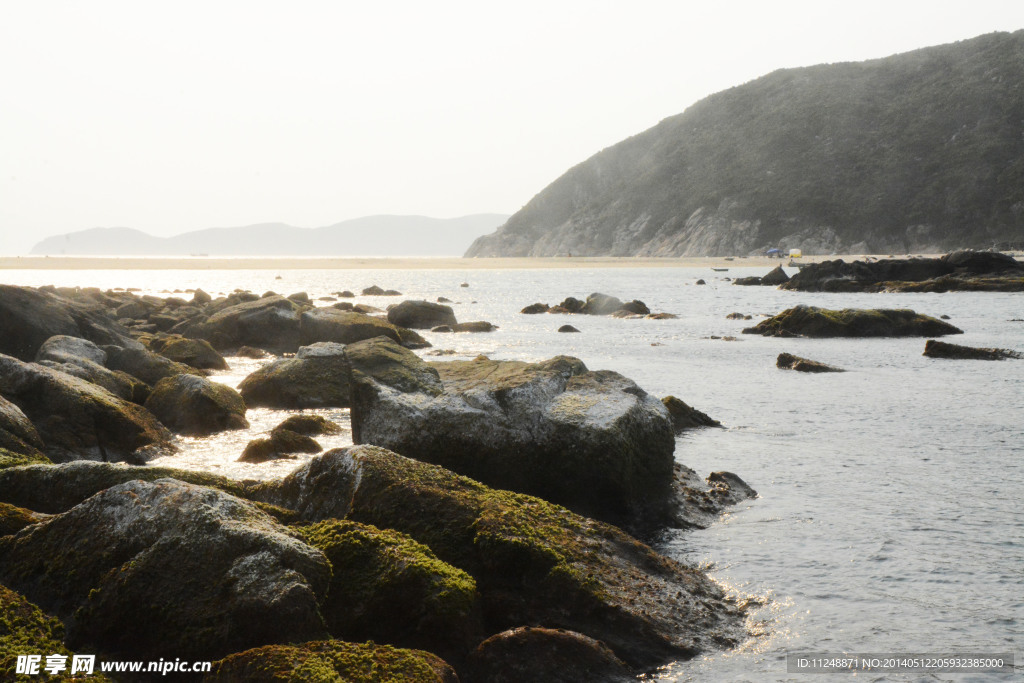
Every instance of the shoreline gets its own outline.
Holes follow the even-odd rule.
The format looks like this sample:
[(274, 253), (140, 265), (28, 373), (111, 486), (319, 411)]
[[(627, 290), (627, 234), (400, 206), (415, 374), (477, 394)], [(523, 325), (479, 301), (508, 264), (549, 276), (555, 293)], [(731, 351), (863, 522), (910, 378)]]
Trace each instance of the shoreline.
[[(131, 257), (109, 256), (0, 256), (0, 270), (305, 270), (368, 270), (372, 269), (431, 270), (502, 270), (557, 269), (644, 268), (727, 268), (788, 266), (789, 257), (780, 259), (763, 256), (743, 257), (499, 257), (491, 258), (439, 257)], [(870, 255), (805, 255), (797, 262), (805, 264), (838, 259), (845, 261), (865, 260)], [(875, 255), (876, 259), (889, 259), (889, 255)], [(939, 255), (914, 255), (932, 257)]]

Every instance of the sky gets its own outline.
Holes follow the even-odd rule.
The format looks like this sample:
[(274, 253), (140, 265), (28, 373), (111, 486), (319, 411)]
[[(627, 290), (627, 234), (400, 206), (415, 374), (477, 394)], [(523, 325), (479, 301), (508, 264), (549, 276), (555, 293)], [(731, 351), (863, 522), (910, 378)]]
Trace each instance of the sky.
[(710, 95), (781, 68), (875, 58), (988, 33), (1024, 29), (1024, 1), (1005, 1), (709, 2), (626, 0), (475, 2), (188, 0), (137, 2), (0, 0), (0, 254), (23, 254), (44, 237), (96, 227), (132, 227), (161, 237), (199, 229), (279, 221), (307, 228), (372, 214), (415, 214), (446, 218), (478, 213), (513, 213), (570, 167)]

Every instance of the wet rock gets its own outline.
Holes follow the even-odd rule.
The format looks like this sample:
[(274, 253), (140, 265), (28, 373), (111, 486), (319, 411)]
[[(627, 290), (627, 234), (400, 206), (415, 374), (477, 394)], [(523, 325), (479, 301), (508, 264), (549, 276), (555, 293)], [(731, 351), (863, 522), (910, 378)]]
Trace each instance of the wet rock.
[(573, 297), (567, 297), (557, 306), (547, 311), (550, 313), (555, 313), (557, 309), (561, 309), (558, 312), (581, 313), (586, 304), (582, 301)]
[(217, 490), (166, 479), (154, 482), (132, 481), (103, 491), (68, 511), (0, 540), (0, 580), (65, 621), (68, 646), (74, 649), (87, 645), (115, 655), (154, 660), (171, 652), (183, 659), (208, 660), (242, 649), (273, 643), (303, 641), (327, 636), (317, 603), (325, 597), (332, 570), (323, 554), (289, 535), (287, 529), (249, 503)]
[(550, 305), (543, 303), (534, 303), (523, 308), (520, 312), (523, 314), (534, 314), (545, 313), (550, 310)]
[(833, 310), (803, 305), (799, 305), (765, 320), (753, 327), (742, 330), (746, 334), (760, 334), (766, 336), (859, 337), (939, 336), (949, 334), (961, 334), (962, 330), (931, 316), (923, 315), (908, 309), (853, 309)]
[(198, 305), (204, 305), (210, 303), (212, 299), (211, 295), (198, 287), (193, 294), (192, 303)]
[(41, 455), (41, 451), (45, 446), (31, 421), (18, 406), (0, 395), (0, 447), (24, 455)]
[(227, 370), (229, 367), (223, 356), (214, 349), (210, 343), (205, 340), (200, 339), (170, 338), (159, 351), (161, 355), (173, 361), (199, 369), (220, 370)]
[[(354, 442), (376, 444), (418, 459), (438, 464), (490, 485), (536, 495), (600, 519), (630, 525), (656, 519), (662, 523), (671, 479), (674, 439), (667, 409), (630, 380), (612, 371), (590, 372), (578, 358), (559, 357), (540, 363), (479, 360), (426, 364), (413, 354), (397, 356), (398, 346), (382, 342), (366, 349), (358, 362), (350, 353), (353, 371), (352, 425)], [(385, 365), (398, 376), (408, 373), (418, 378), (438, 373), (441, 389), (432, 376), (422, 385), (407, 381), (400, 387), (378, 373), (363, 371), (363, 365)]]
[(299, 292), (288, 295), (287, 298), (297, 303), (302, 304), (306, 304), (310, 303), (310, 298), (306, 292)]
[(468, 572), (476, 581), (489, 631), (500, 631), (531, 622), (574, 631), (603, 642), (628, 665), (644, 669), (675, 659), (691, 657), (702, 651), (731, 646), (744, 636), (742, 614), (727, 601), (721, 589), (699, 571), (661, 556), (615, 527), (583, 517), (538, 498), (490, 488), (446, 470), (369, 445), (328, 451), (281, 481), (263, 484), (255, 493), (264, 501), (295, 510), (309, 522), (340, 517), (399, 531), (430, 547), (438, 558)]
[[(59, 620), (48, 615), (24, 596), (0, 584), (0, 675), (11, 681), (19, 679), (32, 680), (26, 676), (16, 675), (17, 656), (27, 654), (52, 654), (66, 656), (69, 663), (72, 654), (64, 645), (64, 626)], [(107, 677), (100, 674), (97, 667), (96, 675), (88, 677), (98, 683), (110, 681)], [(57, 680), (49, 677), (44, 675), (46, 680)], [(45, 663), (45, 659), (41, 663), (41, 670)]]
[(633, 314), (645, 316), (651, 314), (650, 310), (644, 302), (637, 300), (632, 300), (621, 305), (619, 311), (625, 311)]
[(827, 364), (820, 362), (798, 357), (788, 353), (782, 353), (778, 356), (776, 364), (778, 368), (794, 370), (802, 372), (814, 373), (833, 372), (844, 372), (843, 369)]
[(452, 327), (445, 325), (441, 325), (431, 329), (431, 332), (438, 333), (453, 333)]
[(702, 412), (690, 406), (680, 399), (673, 396), (663, 397), (662, 402), (668, 411), (671, 418), (673, 428), (676, 433), (689, 429), (707, 427), (722, 427), (721, 423)]
[(657, 320), (678, 319), (679, 315), (668, 313), (663, 313), (649, 314), (644, 318)]
[[(0, 537), (14, 534), (26, 527), (45, 520), (49, 516), (44, 514), (18, 507), (5, 503), (0, 503)], [(5, 671), (2, 661), (0, 661), (0, 672)], [(0, 626), (0, 643), (4, 635)]]
[(91, 361), (79, 358), (77, 361), (60, 363), (48, 360), (37, 361), (39, 365), (80, 378), (103, 388), (120, 398), (138, 404), (143, 404), (148, 397), (151, 389), (148, 384), (124, 372), (109, 369)]
[(320, 453), (323, 449), (313, 438), (285, 429), (274, 428), (271, 433), (270, 438), (261, 438), (250, 441), (239, 458), (238, 462), (258, 463), (289, 456), (295, 453)]
[(726, 316), (727, 319), (742, 320), (747, 320), (752, 319), (752, 316), (748, 315), (738, 312), (732, 312)]
[(232, 388), (205, 378), (191, 375), (179, 375), (163, 379), (157, 383), (145, 404), (146, 409), (153, 413), (165, 426), (178, 433), (193, 436), (205, 436), (222, 431), (248, 428), (249, 424), (245, 417), (246, 404), (241, 395)]
[(43, 289), (35, 289), (10, 285), (0, 285), (0, 354), (7, 354), (24, 361), (33, 361), (43, 343), (57, 335), (84, 338), (98, 345), (112, 344), (133, 345), (129, 331), (108, 314), (102, 305), (87, 297), (72, 300)]
[[(761, 276), (748, 276), (744, 277), (738, 277), (733, 280), (733, 285), (744, 286), (759, 286), (763, 284)], [(700, 281), (696, 284), (702, 284)]]
[(429, 329), (443, 324), (454, 328), (457, 323), (453, 310), (450, 306), (425, 301), (407, 300), (389, 308), (387, 318), (389, 322), (395, 325), (412, 329)]
[(381, 681), (411, 683), (459, 683), (459, 679), (449, 665), (434, 654), (371, 643), (351, 643), (334, 640), (301, 643), (297, 645), (270, 645), (234, 654), (213, 663), (212, 671), (204, 676), (204, 683), (235, 683), (239, 681), (274, 681), (300, 683), (307, 681), (333, 681), (350, 683), (374, 683)]
[(35, 362), (46, 361), (52, 361), (58, 363), (74, 363), (84, 360), (102, 366), (106, 365), (107, 357), (106, 352), (93, 342), (82, 338), (64, 335), (57, 335), (46, 340), (40, 347), (35, 357)]
[(560, 333), (578, 333), (581, 331), (571, 325), (566, 325), (559, 327), (557, 331)]
[(449, 298), (442, 296), (440, 296), (436, 298), (437, 303), (444, 304), (454, 303)]
[(775, 268), (761, 278), (760, 284), (764, 286), (777, 286), (789, 281), (790, 277), (785, 272), (781, 266), (776, 266)]
[(260, 368), (249, 375), (239, 384), (238, 389), (247, 406), (286, 409), (329, 407), (349, 407), (351, 393), (349, 375), (349, 365), (343, 344), (332, 342), (321, 342), (300, 348), (294, 358), (279, 359)]
[(438, 559), (428, 547), (397, 531), (351, 521), (328, 520), (298, 529), (306, 543), (322, 551), (331, 563), (333, 574), (323, 612), (329, 630), (335, 637), (354, 642), (369, 640), (434, 652), (453, 664), (459, 662), (471, 648), (483, 638), (479, 597), (474, 579), (465, 572)]
[(693, 284), (698, 285), (706, 285), (706, 281), (703, 279), (699, 279)]
[(482, 642), (473, 652), (464, 677), (465, 683), (519, 683), (523, 681), (543, 681), (547, 683), (619, 683), (635, 679), (637, 674), (623, 662), (604, 644), (594, 639), (575, 632), (558, 629), (531, 627), (519, 627), (495, 635)]
[(588, 297), (580, 312), (584, 314), (595, 315), (609, 315), (622, 308), (624, 303), (618, 298), (600, 293), (592, 293)]
[(385, 296), (399, 296), (402, 294), (396, 290), (390, 289), (385, 290), (376, 285), (373, 285), (362, 290), (362, 295)]
[[(303, 313), (301, 320), (301, 339), (303, 346), (320, 342), (335, 342), (341, 344), (347, 344), (380, 336), (386, 336), (399, 343), (403, 343), (403, 331), (397, 326), (379, 318), (353, 311), (345, 311), (333, 308), (319, 308)], [(413, 333), (405, 338), (415, 347), (416, 338), (423, 342), (421, 337)]]
[(40, 452), (22, 452), (11, 450), (0, 444), (0, 470), (12, 468), (17, 468), (25, 465), (42, 464), (48, 465), (52, 463), (47, 457)]
[(703, 480), (691, 469), (677, 462), (674, 468), (675, 486), (678, 508), (678, 517), (683, 523), (683, 528), (705, 529), (719, 520), (725, 508), (746, 500), (756, 498), (757, 492), (736, 475), (728, 472), (715, 472)]
[(141, 407), (117, 397), (101, 387), (76, 377), (33, 363), (24, 363), (12, 357), (0, 355), (0, 394), (18, 406), (29, 419), (46, 445), (44, 452), (50, 457), (57, 460), (80, 457), (119, 460), (140, 460), (146, 457), (142, 450), (152, 446), (170, 449), (168, 432), (153, 415)]
[(338, 296), (344, 298), (354, 298), (355, 294), (348, 290), (342, 290), (344, 291), (334, 293)]
[(286, 430), (308, 436), (328, 435), (341, 433), (343, 429), (338, 425), (319, 415), (313, 414), (298, 414), (289, 416), (271, 431)]
[(923, 355), (934, 358), (958, 359), (991, 360), (1018, 359), (1024, 357), (1020, 352), (1008, 349), (971, 347), (947, 343), (935, 340), (927, 340)]
[(264, 358), (268, 355), (267, 352), (262, 349), (246, 346), (242, 346), (235, 351), (234, 355), (252, 359), (260, 359)]

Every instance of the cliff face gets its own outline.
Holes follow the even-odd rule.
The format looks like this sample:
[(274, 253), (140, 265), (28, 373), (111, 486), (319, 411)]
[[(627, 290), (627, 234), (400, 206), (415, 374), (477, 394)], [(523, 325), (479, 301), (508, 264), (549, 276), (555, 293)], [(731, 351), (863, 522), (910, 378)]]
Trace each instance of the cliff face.
[(805, 253), (906, 253), (1024, 242), (1024, 32), (1000, 33), (871, 61), (782, 70), (709, 97), (644, 132), (604, 150), (570, 170), (535, 197), (496, 232), (476, 239), (466, 256), (636, 255), (659, 256), (746, 254), (773, 247), (803, 249)]

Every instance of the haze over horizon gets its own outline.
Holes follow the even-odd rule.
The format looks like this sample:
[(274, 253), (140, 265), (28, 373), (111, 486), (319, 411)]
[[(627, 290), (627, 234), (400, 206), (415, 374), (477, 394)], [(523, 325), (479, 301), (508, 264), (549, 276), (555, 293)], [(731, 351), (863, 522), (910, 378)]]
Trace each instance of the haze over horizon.
[(1024, 27), (1024, 3), (1009, 1), (826, 4), (809, 2), (735, 3), (699, 8), (664, 2), (527, 2), (500, 8), (465, 2), (368, 6), (313, 2), (296, 6), (229, 0), (216, 3), (7, 3), (0, 7), (0, 59), (9, 66), (0, 76), (0, 254), (21, 254), (46, 237), (98, 227), (130, 227), (162, 238), (190, 231), (279, 221), (310, 228), (374, 214), (403, 214), (448, 218), (480, 213), (513, 213), (568, 168), (712, 94), (781, 68), (867, 59)]

